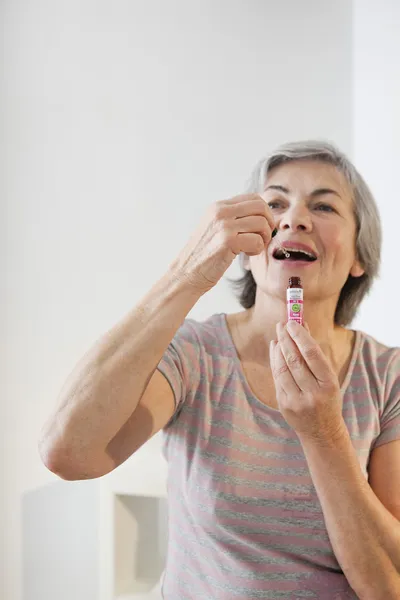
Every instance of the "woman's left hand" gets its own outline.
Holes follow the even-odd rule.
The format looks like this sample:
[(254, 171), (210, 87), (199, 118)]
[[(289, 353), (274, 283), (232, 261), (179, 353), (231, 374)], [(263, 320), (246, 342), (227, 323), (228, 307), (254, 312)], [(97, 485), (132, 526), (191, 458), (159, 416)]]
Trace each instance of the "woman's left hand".
[(271, 368), (275, 384), (278, 405), (282, 414), (287, 422), (296, 432), (300, 439), (304, 438), (322, 443), (333, 440), (343, 432), (346, 426), (342, 416), (342, 398), (338, 379), (327, 358), (320, 347), (305, 328), (293, 321), (289, 321), (285, 327), (280, 322), (277, 326), (277, 342), (271, 342), (270, 349), (270, 356)]

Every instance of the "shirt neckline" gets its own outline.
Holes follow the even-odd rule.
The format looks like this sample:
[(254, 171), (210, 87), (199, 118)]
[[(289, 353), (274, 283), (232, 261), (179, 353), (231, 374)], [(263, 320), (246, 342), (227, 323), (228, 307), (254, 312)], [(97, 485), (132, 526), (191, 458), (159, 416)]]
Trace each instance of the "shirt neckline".
[[(266, 409), (267, 409), (275, 413), (281, 414), (281, 411), (270, 406), (261, 401), (255, 394), (251, 388), (246, 376), (236, 348), (228, 326), (226, 313), (219, 313), (218, 316), (222, 325), (222, 330), (231, 350), (240, 378), (248, 394)], [(342, 396), (343, 398), (349, 385), (359, 353), (362, 337), (362, 332), (358, 330), (353, 330), (355, 335), (350, 361), (340, 390)]]

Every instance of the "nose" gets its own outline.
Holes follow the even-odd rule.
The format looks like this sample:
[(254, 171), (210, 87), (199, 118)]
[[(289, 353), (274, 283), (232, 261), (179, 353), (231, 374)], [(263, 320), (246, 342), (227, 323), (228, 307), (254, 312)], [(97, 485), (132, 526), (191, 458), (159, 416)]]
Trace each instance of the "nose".
[(279, 229), (284, 230), (311, 232), (312, 230), (312, 221), (311, 216), (307, 207), (299, 203), (289, 207), (288, 208), (281, 217), (279, 223)]

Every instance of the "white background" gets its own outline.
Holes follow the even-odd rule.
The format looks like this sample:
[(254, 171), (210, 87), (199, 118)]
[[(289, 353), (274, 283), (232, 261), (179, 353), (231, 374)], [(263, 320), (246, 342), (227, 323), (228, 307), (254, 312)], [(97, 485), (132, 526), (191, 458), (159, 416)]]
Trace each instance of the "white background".
[[(127, 312), (162, 274), (186, 240), (210, 202), (239, 193), (256, 161), (280, 142), (317, 137), (332, 140), (353, 158), (376, 194), (383, 217), (385, 243), (382, 277), (354, 324), (387, 344), (400, 345), (395, 303), (399, 298), (397, 251), (400, 219), (399, 198), (400, 81), (398, 72), (400, 4), (395, 0), (322, 0), (168, 0), (114, 0), (3, 0), (0, 6), (5, 59), (0, 97), (2, 124), (1, 148), (2, 384), (0, 428), (2, 447), (0, 595), (5, 600), (22, 600), (21, 541), (21, 494), (54, 479), (38, 460), (37, 443), (41, 427), (56, 402), (60, 387), (75, 363), (97, 337)], [(237, 310), (238, 306), (227, 283), (223, 281), (197, 305), (190, 315), (200, 319), (214, 312)], [(165, 467), (156, 451), (153, 458), (163, 475)], [(143, 478), (146, 473), (132, 469), (132, 477)]]

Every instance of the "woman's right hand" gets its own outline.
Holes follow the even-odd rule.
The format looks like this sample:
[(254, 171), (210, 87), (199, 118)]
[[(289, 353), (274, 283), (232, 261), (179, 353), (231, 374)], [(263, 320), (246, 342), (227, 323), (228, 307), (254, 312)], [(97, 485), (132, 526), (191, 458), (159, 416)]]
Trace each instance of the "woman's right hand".
[(272, 214), (266, 202), (259, 194), (254, 193), (236, 196), (231, 199), (217, 202), (211, 206), (201, 224), (177, 258), (173, 265), (179, 276), (190, 284), (198, 293), (204, 293), (211, 289), (221, 278), (238, 254), (242, 252), (250, 256), (259, 255), (270, 243), (275, 224)]

